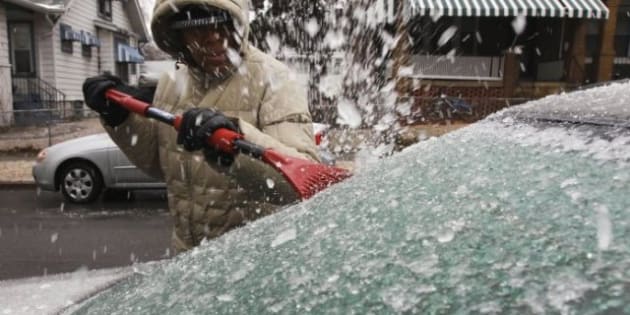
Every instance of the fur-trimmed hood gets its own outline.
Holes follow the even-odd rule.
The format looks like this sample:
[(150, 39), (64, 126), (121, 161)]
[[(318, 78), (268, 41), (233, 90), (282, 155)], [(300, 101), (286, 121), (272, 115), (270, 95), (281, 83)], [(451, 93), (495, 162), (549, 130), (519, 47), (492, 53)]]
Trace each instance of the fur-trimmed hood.
[(171, 29), (171, 19), (174, 14), (178, 13), (180, 8), (184, 8), (189, 5), (210, 6), (224, 10), (230, 13), (233, 19), (235, 28), (242, 36), (240, 46), (241, 53), (245, 58), (249, 49), (248, 38), (249, 33), (248, 0), (156, 0), (151, 25), (151, 30), (155, 41), (158, 47), (172, 56), (176, 58), (180, 58), (184, 48), (178, 35), (178, 32)]

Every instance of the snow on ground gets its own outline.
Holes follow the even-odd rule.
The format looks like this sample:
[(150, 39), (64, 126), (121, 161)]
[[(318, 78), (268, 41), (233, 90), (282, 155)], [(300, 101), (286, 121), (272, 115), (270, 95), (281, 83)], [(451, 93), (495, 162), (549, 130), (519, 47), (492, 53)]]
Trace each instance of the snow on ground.
[(0, 314), (5, 315), (38, 314), (57, 314), (65, 308), (85, 299), (95, 292), (108, 287), (132, 273), (132, 267), (89, 271), (85, 269), (81, 269), (75, 272), (48, 276), (4, 281), (0, 281)]

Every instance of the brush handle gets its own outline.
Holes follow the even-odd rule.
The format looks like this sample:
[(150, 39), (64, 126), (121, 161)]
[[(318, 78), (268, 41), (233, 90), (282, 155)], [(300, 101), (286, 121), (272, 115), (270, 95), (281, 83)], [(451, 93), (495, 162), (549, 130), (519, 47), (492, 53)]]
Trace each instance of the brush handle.
[[(144, 117), (151, 118), (169, 124), (179, 131), (181, 123), (181, 116), (172, 114), (166, 111), (153, 107), (147, 103), (137, 99), (132, 96), (110, 88), (106, 93), (106, 98), (114, 102), (128, 110)], [(243, 139), (243, 135), (229, 129), (221, 128), (214, 132), (207, 140), (208, 144), (216, 148), (220, 151), (233, 154), (239, 152), (250, 155), (255, 158), (261, 158), (265, 150), (264, 148)]]

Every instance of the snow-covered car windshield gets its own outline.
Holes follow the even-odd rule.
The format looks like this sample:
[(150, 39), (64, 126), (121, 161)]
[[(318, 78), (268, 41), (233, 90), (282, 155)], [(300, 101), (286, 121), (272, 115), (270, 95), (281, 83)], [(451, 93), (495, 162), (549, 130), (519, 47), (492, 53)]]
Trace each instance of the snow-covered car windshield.
[[(441, 137), (423, 141), (391, 157), (370, 165), (350, 179), (327, 190), (307, 201), (255, 222), (155, 267), (147, 274), (137, 274), (121, 284), (86, 302), (74, 311), (78, 314), (297, 314), (482, 313), (505, 314), (630, 314), (630, 197), (630, 131), (618, 126), (616, 136), (607, 139), (588, 131), (571, 128), (574, 124), (546, 124), (545, 128), (530, 125), (501, 112), (491, 118)], [(578, 114), (586, 118), (613, 119), (628, 124), (628, 84), (603, 87), (546, 98), (544, 102), (551, 112), (566, 113), (564, 109), (582, 108)], [(507, 112), (522, 113), (544, 108), (540, 105), (528, 104)], [(617, 113), (610, 109), (615, 99), (624, 104)]]

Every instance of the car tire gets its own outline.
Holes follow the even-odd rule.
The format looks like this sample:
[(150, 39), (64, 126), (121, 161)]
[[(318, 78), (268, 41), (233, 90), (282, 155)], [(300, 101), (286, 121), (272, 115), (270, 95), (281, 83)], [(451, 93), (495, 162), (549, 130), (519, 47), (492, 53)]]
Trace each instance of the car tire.
[(66, 200), (73, 203), (89, 203), (94, 201), (99, 196), (103, 189), (102, 177), (97, 169), (89, 163), (83, 162), (72, 162), (64, 167), (60, 174), (60, 188), (63, 195)]

